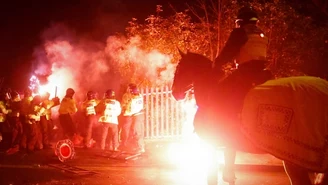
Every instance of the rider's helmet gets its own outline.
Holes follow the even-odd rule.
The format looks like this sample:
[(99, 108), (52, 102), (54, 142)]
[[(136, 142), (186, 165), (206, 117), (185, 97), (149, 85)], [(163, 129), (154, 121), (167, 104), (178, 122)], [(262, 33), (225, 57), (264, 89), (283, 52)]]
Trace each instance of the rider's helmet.
[(97, 98), (96, 97), (96, 93), (92, 91), (88, 91), (87, 94), (87, 99), (90, 100)]
[(109, 89), (105, 92), (104, 97), (110, 99), (115, 99), (115, 91), (111, 89)]
[(236, 25), (241, 26), (247, 24), (256, 24), (258, 21), (258, 17), (257, 13), (253, 8), (249, 6), (245, 6), (238, 11), (237, 18), (235, 21)]
[(139, 93), (139, 91), (136, 84), (130, 83), (128, 86), (128, 92), (129, 92), (134, 95), (138, 95)]

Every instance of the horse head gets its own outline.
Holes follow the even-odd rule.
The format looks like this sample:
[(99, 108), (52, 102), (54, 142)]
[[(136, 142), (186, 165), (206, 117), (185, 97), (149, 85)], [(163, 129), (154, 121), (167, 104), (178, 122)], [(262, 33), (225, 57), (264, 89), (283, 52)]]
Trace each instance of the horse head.
[(202, 55), (190, 52), (184, 53), (183, 52), (179, 50), (179, 52), (181, 56), (181, 58), (176, 68), (172, 88), (172, 94), (173, 96), (177, 101), (182, 100), (185, 98), (187, 92), (192, 89), (195, 85), (195, 82), (202, 76), (203, 72), (207, 72), (211, 69), (212, 63), (209, 59)]

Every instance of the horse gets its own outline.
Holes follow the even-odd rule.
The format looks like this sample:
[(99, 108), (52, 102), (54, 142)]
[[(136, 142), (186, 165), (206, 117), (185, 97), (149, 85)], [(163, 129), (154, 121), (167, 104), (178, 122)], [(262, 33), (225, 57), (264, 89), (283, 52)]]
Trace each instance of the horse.
[[(183, 100), (189, 90), (193, 89), (196, 102), (198, 109), (195, 116), (194, 123), (195, 131), (201, 139), (208, 141), (215, 146), (220, 145), (224, 145), (233, 150), (259, 154), (270, 154), (282, 160), (285, 171), (292, 185), (312, 185), (313, 181), (316, 184), (328, 184), (326, 174), (328, 167), (328, 98), (328, 81), (315, 77), (289, 77), (278, 79), (272, 79), (251, 89), (244, 99), (243, 108), (240, 114), (238, 121), (229, 119), (229, 116), (225, 116), (219, 113), (222, 108), (219, 101), (224, 99), (218, 98), (220, 91), (218, 83), (212, 72), (212, 68), (213, 62), (203, 55), (191, 52), (183, 53), (179, 51), (181, 56), (180, 60), (176, 67), (172, 87), (172, 94), (176, 101)], [(318, 111), (315, 116), (311, 109)], [(229, 183), (234, 185), (234, 181)], [(309, 94), (312, 96), (304, 96)]]

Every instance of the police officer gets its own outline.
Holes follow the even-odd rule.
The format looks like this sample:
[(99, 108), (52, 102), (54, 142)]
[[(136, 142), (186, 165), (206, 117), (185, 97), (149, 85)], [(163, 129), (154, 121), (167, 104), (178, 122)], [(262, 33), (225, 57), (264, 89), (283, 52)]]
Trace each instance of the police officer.
[(48, 99), (50, 98), (50, 94), (49, 92), (45, 92), (42, 96), (42, 102), (41, 106), (45, 109), (40, 116), (40, 123), (42, 138), (43, 148), (47, 149), (52, 147), (50, 143), (50, 134), (53, 127), (52, 122), (51, 116), (52, 114), (51, 109), (55, 106), (59, 105), (60, 102), (58, 97), (54, 97), (53, 99)]
[(105, 150), (106, 145), (106, 141), (108, 141), (109, 150), (117, 151), (118, 149), (119, 144), (118, 127), (118, 117), (121, 113), (121, 106), (120, 102), (116, 100), (115, 94), (115, 90), (109, 89), (105, 92), (104, 97), (104, 99), (98, 104), (97, 109), (101, 114), (101, 117), (99, 118), (99, 122), (102, 123), (102, 128), (101, 147), (102, 150)]
[(90, 148), (93, 144), (94, 140), (91, 140), (92, 136), (93, 128), (94, 127), (97, 125), (98, 121), (95, 108), (98, 104), (99, 102), (96, 98), (96, 93), (92, 91), (88, 91), (87, 94), (87, 100), (83, 102), (82, 106), (82, 110), (84, 111), (87, 121), (86, 120), (87, 127), (85, 141), (84, 140), (85, 147)]
[[(213, 70), (219, 82), (219, 97), (222, 110), (220, 110), (221, 115), (228, 117), (228, 119), (233, 120), (234, 124), (238, 122), (238, 115), (240, 114), (246, 93), (255, 85), (263, 83), (272, 78), (271, 73), (265, 67), (266, 62), (268, 39), (262, 30), (257, 25), (258, 21), (258, 14), (250, 7), (243, 7), (238, 12), (237, 19), (235, 20), (236, 28), (231, 33), (226, 44), (219, 55), (215, 60), (215, 64)], [(226, 162), (225, 169), (223, 175), (223, 179), (229, 182), (234, 181), (233, 165), (235, 160), (235, 151), (227, 149), (225, 152)], [(222, 66), (228, 62), (235, 62), (237, 68), (229, 76), (222, 80), (221, 80), (224, 73), (222, 70)]]
[(8, 110), (6, 101), (7, 102), (5, 93), (4, 92), (0, 92), (0, 130), (1, 140), (5, 140), (10, 139), (6, 137), (9, 135), (8, 128), (5, 127), (9, 127), (6, 118), (7, 118), (7, 114), (10, 113), (10, 110)]
[(77, 112), (77, 108), (75, 100), (73, 98), (75, 92), (72, 88), (68, 88), (66, 91), (66, 95), (65, 96), (62, 100), (60, 104), (58, 112), (59, 112), (59, 121), (61, 126), (63, 130), (64, 137), (68, 137), (69, 139), (73, 139), (73, 138), (76, 134), (76, 127), (71, 116)]
[(10, 92), (10, 97), (11, 97), (8, 103), (9, 108), (11, 111), (8, 115), (8, 120), (10, 125), (12, 129), (12, 139), (11, 148), (6, 151), (6, 154), (10, 155), (19, 151), (19, 148), (21, 140), (23, 133), (23, 129), (21, 121), (19, 117), (20, 116), (21, 104), (21, 99), (19, 93), (15, 91), (11, 91), (13, 92)]
[(124, 149), (132, 150), (136, 152), (145, 152), (144, 139), (144, 103), (143, 98), (135, 84), (129, 84), (126, 92), (122, 98), (122, 105), (124, 120), (122, 124), (122, 132), (121, 134), (122, 140), (120, 148)]
[(42, 100), (40, 95), (35, 95), (30, 103), (26, 117), (27, 121), (27, 149), (30, 153), (36, 149), (43, 149), (41, 132), (40, 127), (40, 116), (43, 112), (45, 109), (41, 106)]
[(27, 116), (31, 102), (33, 99), (32, 93), (31, 89), (27, 88), (24, 92), (24, 96), (22, 100), (21, 99), (21, 104), (20, 117), (19, 115), (23, 128), (23, 134), (21, 140), (21, 149), (26, 149), (27, 147), (27, 143), (28, 129), (29, 125), (28, 121)]

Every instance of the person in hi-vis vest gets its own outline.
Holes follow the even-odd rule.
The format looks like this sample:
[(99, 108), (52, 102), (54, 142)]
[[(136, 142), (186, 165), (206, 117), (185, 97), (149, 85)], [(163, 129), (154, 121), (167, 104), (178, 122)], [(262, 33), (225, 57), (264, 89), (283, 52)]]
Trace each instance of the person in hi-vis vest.
[(123, 95), (122, 102), (123, 123), (121, 125), (122, 132), (121, 133), (121, 143), (120, 148), (123, 150), (132, 150), (138, 152), (145, 152), (144, 139), (144, 102), (143, 97), (140, 93), (136, 85), (134, 84), (129, 84), (126, 93)]
[(95, 141), (92, 138), (93, 128), (95, 128), (98, 122), (98, 118), (96, 114), (96, 109), (94, 108), (98, 105), (99, 101), (99, 100), (96, 99), (96, 93), (92, 91), (88, 91), (87, 94), (87, 100), (83, 102), (82, 106), (82, 110), (85, 114), (86, 118), (86, 135), (84, 141), (85, 147), (89, 148), (92, 147)]
[(118, 125), (118, 117), (121, 113), (121, 106), (120, 102), (116, 100), (115, 91), (111, 89), (108, 89), (105, 93), (103, 98), (97, 106), (96, 109), (101, 115), (98, 122), (102, 123), (102, 133), (100, 146), (102, 150), (104, 150), (108, 149), (112, 151), (117, 151), (119, 146)]
[(72, 88), (68, 88), (66, 91), (66, 95), (65, 96), (60, 103), (58, 113), (59, 111), (59, 121), (63, 131), (63, 134), (64, 138), (72, 139), (76, 136), (77, 132), (76, 126), (72, 118), (72, 115), (76, 113), (78, 109), (77, 108), (75, 100), (73, 98), (75, 92)]

